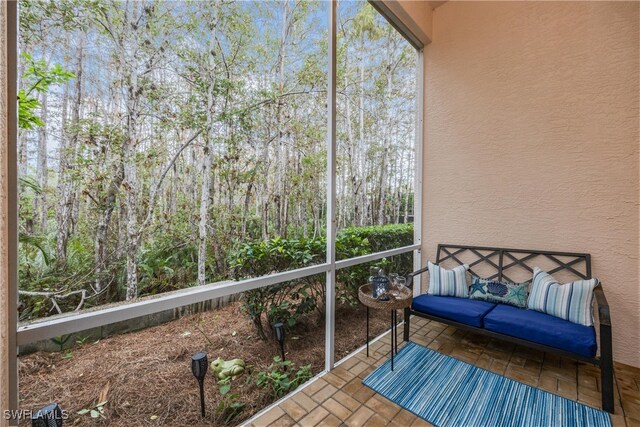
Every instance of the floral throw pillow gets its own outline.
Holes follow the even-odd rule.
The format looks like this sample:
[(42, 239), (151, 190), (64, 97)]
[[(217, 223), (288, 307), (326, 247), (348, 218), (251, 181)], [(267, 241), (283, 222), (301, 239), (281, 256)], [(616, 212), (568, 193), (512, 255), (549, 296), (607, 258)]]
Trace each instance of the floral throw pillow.
[(501, 282), (494, 280), (485, 279), (473, 276), (472, 283), (469, 293), (470, 299), (483, 300), (489, 302), (507, 304), (522, 308), (526, 308), (529, 291), (530, 282), (518, 283), (513, 283), (506, 281)]

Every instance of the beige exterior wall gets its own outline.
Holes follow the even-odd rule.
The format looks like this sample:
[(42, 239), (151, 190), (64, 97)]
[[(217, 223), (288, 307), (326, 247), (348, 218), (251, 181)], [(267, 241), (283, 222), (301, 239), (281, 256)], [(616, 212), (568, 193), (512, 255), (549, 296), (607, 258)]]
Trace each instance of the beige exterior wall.
[(425, 45), (429, 44), (432, 38), (432, 12), (434, 6), (432, 1), (400, 0), (384, 0), (391, 11), (399, 20), (403, 22), (412, 33)]
[(423, 228), (424, 258), (434, 259), (437, 242), (543, 249), (592, 253), (594, 274), (601, 279), (611, 307), (614, 339), (614, 359), (640, 368), (639, 201), (639, 2), (600, 2), (533, 3), (448, 2), (433, 11), (433, 40), (426, 50)]

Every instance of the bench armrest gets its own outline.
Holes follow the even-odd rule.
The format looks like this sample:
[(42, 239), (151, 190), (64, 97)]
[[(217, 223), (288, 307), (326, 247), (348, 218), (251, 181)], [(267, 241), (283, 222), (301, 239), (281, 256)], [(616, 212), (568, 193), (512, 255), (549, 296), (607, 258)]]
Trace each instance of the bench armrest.
[(602, 287), (600, 283), (594, 290), (597, 307), (598, 316), (600, 325), (604, 325), (611, 326), (611, 323), (609, 306)]
[(413, 289), (413, 278), (423, 273), (428, 271), (428, 267), (426, 267), (422, 269), (408, 274), (407, 277), (407, 281), (406, 285), (409, 289)]

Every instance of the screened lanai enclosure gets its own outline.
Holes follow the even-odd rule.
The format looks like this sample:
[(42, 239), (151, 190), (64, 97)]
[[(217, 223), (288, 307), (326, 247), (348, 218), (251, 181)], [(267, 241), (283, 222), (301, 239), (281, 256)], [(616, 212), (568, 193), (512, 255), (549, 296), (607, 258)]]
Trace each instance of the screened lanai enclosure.
[(298, 426), (640, 426), (639, 150), (640, 146), (640, 2), (507, 2), (378, 0), (44, 1), (0, 2), (0, 226), (0, 425), (42, 425), (43, 417), (65, 426), (195, 425)]
[[(18, 253), (18, 389), (20, 406), (41, 407), (54, 400), (72, 423), (114, 425), (161, 419), (166, 424), (237, 424), (326, 369), (365, 343), (365, 310), (357, 301), (357, 287), (366, 282), (372, 265), (400, 275), (413, 270), (418, 199), (415, 195), (418, 51), (367, 1), (327, 2), (286, 1), (190, 2), (22, 2), (17, 6), (19, 129), (17, 137)], [(206, 402), (212, 409), (203, 420), (197, 405), (187, 410), (199, 390), (187, 368), (192, 355), (203, 350), (211, 359), (242, 360), (243, 378), (227, 382), (220, 377), (206, 392)], [(283, 323), (287, 338), (285, 354), (279, 351), (272, 326)], [(389, 328), (388, 318), (379, 314), (370, 318), (373, 335)], [(153, 368), (140, 373), (140, 363)]]

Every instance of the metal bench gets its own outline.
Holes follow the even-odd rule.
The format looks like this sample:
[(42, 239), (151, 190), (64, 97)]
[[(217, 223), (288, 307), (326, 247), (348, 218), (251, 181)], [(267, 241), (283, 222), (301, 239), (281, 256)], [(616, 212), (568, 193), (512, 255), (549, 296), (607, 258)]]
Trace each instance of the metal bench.
[[(590, 254), (501, 248), (495, 247), (467, 246), (447, 244), (439, 244), (437, 249), (436, 264), (446, 263), (456, 265), (468, 264), (470, 274), (492, 280), (517, 282), (509, 277), (518, 270), (533, 272), (533, 267), (542, 261), (552, 266), (545, 271), (551, 274), (559, 272), (567, 273), (579, 279), (591, 279), (591, 265)], [(531, 348), (599, 366), (601, 371), (602, 408), (610, 413), (614, 413), (613, 367), (611, 322), (609, 308), (601, 283), (594, 289), (597, 308), (594, 312), (595, 326), (599, 326), (598, 347), (600, 354), (592, 357), (509, 335), (488, 330), (482, 327), (473, 326), (453, 320), (415, 310), (413, 306), (404, 310), (404, 340), (409, 341), (410, 316), (413, 315), (433, 320), (494, 338), (503, 340)], [(427, 272), (427, 268), (408, 274), (407, 285), (412, 289), (414, 277)], [(483, 274), (476, 274), (481, 270)]]

